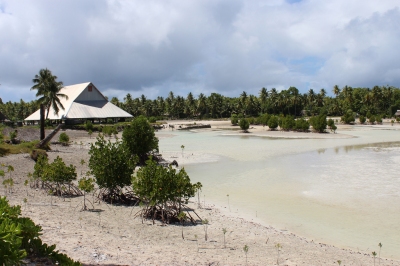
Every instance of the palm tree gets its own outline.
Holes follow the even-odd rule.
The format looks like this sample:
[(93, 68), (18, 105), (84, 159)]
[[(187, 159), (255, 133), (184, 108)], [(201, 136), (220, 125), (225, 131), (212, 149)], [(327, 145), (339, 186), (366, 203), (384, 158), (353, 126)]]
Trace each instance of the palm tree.
[(340, 93), (341, 92), (339, 87), (337, 86), (339, 85), (334, 85), (333, 90), (334, 95), (335, 93), (336, 98)]
[(267, 89), (263, 87), (260, 91), (259, 95), (259, 99), (261, 106), (261, 112), (264, 113), (265, 111), (265, 106), (267, 102), (268, 94), (268, 93)]
[(68, 96), (64, 94), (60, 93), (60, 91), (63, 87), (63, 82), (57, 81), (57, 76), (52, 75), (51, 71), (46, 68), (39, 71), (39, 75), (35, 75), (35, 77), (32, 81), (36, 84), (30, 90), (37, 90), (36, 97), (42, 96), (38, 100), (41, 105), (42, 103), (47, 110), (46, 120), (48, 118), (50, 107), (52, 106), (55, 115), (58, 115), (60, 108), (64, 111), (64, 107), (60, 101), (60, 97), (68, 100)]

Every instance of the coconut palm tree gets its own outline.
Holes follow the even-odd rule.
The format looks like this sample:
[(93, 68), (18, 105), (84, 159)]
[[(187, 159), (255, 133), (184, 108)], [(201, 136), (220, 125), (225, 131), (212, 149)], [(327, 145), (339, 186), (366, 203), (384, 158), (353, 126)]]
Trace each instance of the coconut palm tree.
[(55, 115), (58, 115), (60, 108), (64, 111), (64, 107), (60, 101), (60, 97), (61, 98), (69, 99), (67, 95), (60, 93), (60, 91), (63, 87), (63, 82), (57, 80), (57, 76), (52, 75), (51, 71), (46, 68), (39, 71), (39, 75), (35, 75), (35, 77), (32, 81), (36, 84), (30, 90), (37, 90), (36, 97), (40, 97), (38, 100), (41, 105), (42, 103), (47, 110), (46, 120), (48, 118), (50, 107), (52, 107)]

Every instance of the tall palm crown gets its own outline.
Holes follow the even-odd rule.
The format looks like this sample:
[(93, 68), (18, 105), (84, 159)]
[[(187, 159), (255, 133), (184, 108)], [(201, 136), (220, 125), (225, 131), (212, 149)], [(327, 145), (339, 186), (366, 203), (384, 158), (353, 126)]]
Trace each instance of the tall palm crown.
[(36, 84), (30, 90), (37, 90), (36, 97), (41, 97), (38, 99), (39, 103), (43, 104), (47, 110), (46, 120), (49, 114), (50, 108), (52, 105), (54, 112), (54, 114), (58, 115), (60, 108), (64, 111), (64, 107), (60, 101), (60, 97), (63, 98), (68, 99), (67, 95), (60, 93), (60, 91), (63, 87), (63, 82), (57, 81), (57, 76), (52, 75), (51, 71), (46, 68), (39, 71), (39, 75), (35, 75), (35, 77), (32, 81)]

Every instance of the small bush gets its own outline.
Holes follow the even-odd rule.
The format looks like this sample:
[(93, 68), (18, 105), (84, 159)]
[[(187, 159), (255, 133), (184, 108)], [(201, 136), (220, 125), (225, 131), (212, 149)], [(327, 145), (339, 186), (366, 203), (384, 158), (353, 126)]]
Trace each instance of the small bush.
[(237, 125), (239, 121), (238, 118), (239, 117), (235, 114), (232, 114), (231, 119), (231, 124), (233, 125)]
[(271, 130), (275, 130), (278, 126), (278, 117), (274, 116), (271, 116), (268, 122), (268, 126)]
[(325, 132), (327, 125), (326, 116), (324, 115), (319, 115), (310, 118), (310, 123), (315, 131), (321, 133)]
[(148, 121), (151, 123), (156, 123), (157, 122), (157, 118), (153, 116), (152, 116), (148, 118)]
[(93, 131), (93, 127), (94, 129), (92, 122), (89, 120), (87, 120), (85, 124), (85, 128), (88, 132), (89, 130)]
[(250, 123), (249, 122), (246, 118), (242, 118), (241, 120), (240, 118), (239, 124), (240, 128), (246, 132), (247, 132), (247, 131), (249, 128)]
[(39, 149), (35, 149), (31, 151), (30, 157), (36, 162), (38, 160), (39, 156), (43, 156), (47, 158), (48, 156), (47, 152), (45, 150)]
[(298, 119), (297, 119), (295, 123), (295, 128), (293, 128), (297, 131), (303, 132), (307, 132), (309, 129), (310, 125), (308, 121), (302, 118)]
[(370, 124), (375, 124), (375, 120), (376, 122), (375, 117), (376, 116), (371, 115), (369, 119)]
[(64, 132), (62, 132), (59, 137), (59, 142), (63, 144), (64, 145), (68, 145), (70, 139), (68, 135)]
[(281, 118), (281, 128), (286, 131), (288, 131), (294, 129), (295, 127), (296, 122), (295, 121), (293, 117), (289, 115), (290, 116), (287, 116), (283, 118)]
[(364, 124), (366, 121), (366, 119), (362, 114), (359, 118), (359, 120), (360, 124)]

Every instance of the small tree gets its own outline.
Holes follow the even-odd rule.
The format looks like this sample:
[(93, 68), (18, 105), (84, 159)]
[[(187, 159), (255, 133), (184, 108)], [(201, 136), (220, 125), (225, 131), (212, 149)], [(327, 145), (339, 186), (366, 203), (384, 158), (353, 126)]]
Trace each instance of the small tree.
[(183, 227), (186, 219), (186, 214), (184, 212), (180, 212), (178, 216), (178, 218), (180, 221), (182, 225), (182, 239), (184, 239), (183, 231)]
[(380, 266), (380, 257), (382, 245), (380, 242), (378, 245), (380, 249), (379, 250), (379, 258), (378, 256), (379, 262), (378, 263)]
[(360, 124), (364, 124), (366, 121), (366, 119), (362, 114), (359, 118), (359, 120)]
[(326, 129), (327, 126), (326, 115), (322, 114), (322, 115), (315, 116), (310, 118), (310, 123), (315, 131), (319, 132), (320, 133), (324, 133)]
[(183, 145), (181, 145), (182, 152), (182, 156), (183, 158), (183, 153), (185, 146)]
[(132, 121), (130, 125), (124, 128), (122, 135), (123, 142), (129, 150), (131, 154), (137, 155), (139, 158), (141, 164), (144, 164), (148, 157), (148, 153), (154, 150), (158, 151), (158, 140), (155, 134), (154, 128), (150, 124), (144, 116), (139, 116)]
[(103, 134), (99, 134), (95, 143), (91, 144), (89, 152), (90, 157), (88, 165), (94, 177), (99, 188), (105, 190), (100, 196), (104, 200), (111, 202), (116, 202), (120, 200), (124, 200), (124, 197), (121, 192), (122, 188), (131, 184), (131, 176), (133, 173), (136, 166), (136, 160), (134, 156), (132, 156), (127, 146), (122, 142), (117, 140), (117, 141), (113, 143), (105, 140)]
[(85, 129), (88, 131), (93, 131), (94, 128), (92, 122), (89, 120), (87, 120), (85, 124)]
[(268, 128), (269, 126), (270, 130), (274, 130), (278, 127), (279, 123), (278, 117), (274, 116), (271, 116), (268, 122)]
[(77, 175), (75, 166), (71, 164), (68, 167), (61, 158), (57, 156), (52, 163), (46, 164), (43, 170), (42, 176), (42, 180), (48, 183), (48, 190), (51, 191), (59, 196), (63, 194), (65, 189), (65, 184), (71, 189), (67, 192), (70, 194), (81, 194), (77, 191), (71, 191), (72, 181), (76, 180)]
[(209, 221), (207, 219), (204, 219), (203, 221), (202, 219), (202, 223), (204, 227), (205, 237), (205, 241), (207, 241), (208, 237), (208, 233), (207, 235)]
[(93, 178), (89, 178), (83, 177), (85, 178), (80, 179), (78, 185), (79, 189), (81, 189), (84, 193), (83, 192), (84, 199), (84, 203), (83, 210), (87, 210), (86, 201), (86, 193), (89, 193), (93, 191), (94, 189), (94, 180)]
[(278, 242), (275, 246), (275, 247), (277, 250), (277, 265), (279, 265), (279, 259), (280, 251), (282, 247), (283, 246), (279, 243)]
[(93, 133), (93, 131), (92, 130), (88, 130), (88, 133), (90, 140)]
[(181, 210), (182, 204), (187, 204), (189, 198), (195, 196), (196, 189), (200, 188), (199, 184), (191, 184), (190, 179), (185, 170), (183, 168), (178, 172), (170, 166), (168, 169), (158, 165), (153, 161), (149, 159), (144, 167), (140, 168), (136, 175), (132, 177), (133, 192), (144, 202), (148, 205), (142, 210), (142, 215), (152, 219), (159, 218), (164, 222), (168, 222), (177, 218)]
[(372, 253), (374, 261), (374, 266), (375, 266), (375, 261), (377, 253), (374, 251)]
[(243, 248), (244, 252), (245, 252), (246, 260), (246, 266), (247, 264), (247, 256), (249, 249), (249, 248), (246, 244)]
[(375, 116), (371, 115), (369, 119), (369, 121), (371, 125), (375, 124), (376, 118), (375, 120)]
[(241, 120), (240, 118), (239, 124), (240, 128), (245, 132), (249, 132), (248, 131), (250, 124), (248, 120), (249, 119), (243, 118)]
[(224, 237), (224, 248), (226, 248), (226, 241), (225, 236), (227, 232), (227, 230), (228, 229), (224, 228), (222, 230)]
[(63, 145), (65, 146), (68, 145), (70, 139), (68, 135), (64, 132), (62, 132), (59, 137), (59, 142)]
[(233, 125), (237, 125), (239, 120), (238, 121), (238, 117), (237, 114), (232, 114), (231, 119), (231, 124)]

